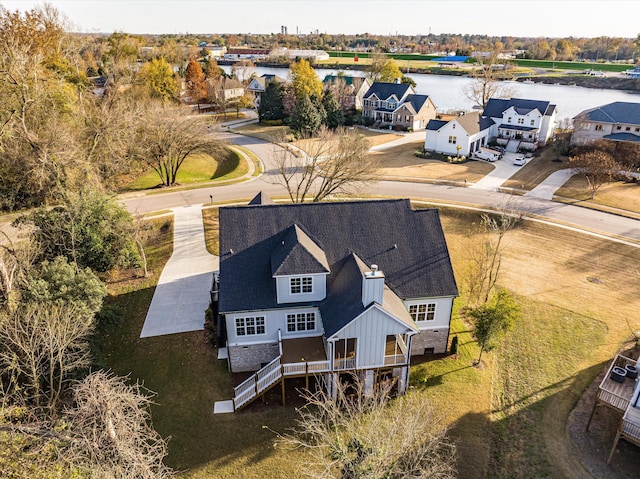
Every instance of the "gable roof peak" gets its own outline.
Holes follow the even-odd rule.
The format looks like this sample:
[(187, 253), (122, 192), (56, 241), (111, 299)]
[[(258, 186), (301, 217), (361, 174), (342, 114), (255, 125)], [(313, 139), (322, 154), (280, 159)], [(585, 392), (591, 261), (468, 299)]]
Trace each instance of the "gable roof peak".
[(273, 276), (277, 276), (305, 274), (330, 273), (330, 268), (325, 253), (295, 222), (286, 232), (279, 245), (274, 251), (271, 257), (271, 267)]

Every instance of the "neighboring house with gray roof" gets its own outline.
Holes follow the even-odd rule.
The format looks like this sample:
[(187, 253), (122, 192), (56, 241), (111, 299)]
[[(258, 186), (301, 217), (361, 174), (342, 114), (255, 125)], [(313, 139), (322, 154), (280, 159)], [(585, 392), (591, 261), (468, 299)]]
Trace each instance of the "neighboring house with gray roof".
[(546, 144), (554, 135), (557, 111), (556, 106), (546, 101), (532, 100), (515, 98), (507, 99), (490, 99), (481, 115), (485, 119), (491, 120), (492, 124), (489, 128), (489, 137), (501, 145), (505, 145), (507, 151), (532, 151)]
[(482, 118), (479, 112), (474, 112), (459, 116), (448, 121), (438, 120), (431, 120), (427, 125), (424, 149), (427, 151), (433, 151), (443, 154), (461, 156), (469, 156), (474, 152), (487, 145), (490, 129), (493, 122), (486, 118)]
[(577, 145), (582, 145), (602, 139), (613, 141), (620, 141), (640, 144), (640, 103), (624, 102), (616, 102), (580, 112), (573, 120), (574, 126), (570, 144)]
[(235, 389), (235, 409), (249, 403), (265, 388), (286, 377), (323, 374), (329, 385), (334, 384), (341, 372), (366, 371), (365, 378), (371, 387), (378, 378), (395, 378), (398, 393), (407, 389), (411, 355), (446, 352), (453, 300), (458, 292), (437, 209), (413, 210), (408, 199), (283, 205), (259, 204), (220, 208), (220, 278), (218, 310), (226, 327), (226, 344), (231, 372), (260, 371)]
[(383, 128), (388, 127), (398, 127), (404, 129), (420, 130), (425, 128), (430, 120), (436, 118), (436, 108), (430, 97), (426, 95), (418, 95), (410, 85), (398, 83), (374, 82), (363, 97), (362, 117), (372, 122), (374, 126)]
[(267, 84), (272, 81), (283, 84), (287, 82), (285, 79), (273, 74), (264, 74), (259, 77), (253, 78), (247, 87), (247, 91), (251, 93), (255, 107), (258, 108), (260, 104), (261, 95), (264, 93)]

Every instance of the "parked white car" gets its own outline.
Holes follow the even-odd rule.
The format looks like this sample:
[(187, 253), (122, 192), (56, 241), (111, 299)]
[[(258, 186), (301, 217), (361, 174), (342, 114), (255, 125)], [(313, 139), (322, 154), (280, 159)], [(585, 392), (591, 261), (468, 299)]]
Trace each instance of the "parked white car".
[(522, 166), (526, 164), (526, 158), (523, 156), (517, 156), (514, 161), (514, 165), (518, 166)]
[(500, 157), (500, 152), (487, 148), (481, 148), (473, 153), (473, 157), (478, 159), (485, 160), (491, 162), (497, 161)]

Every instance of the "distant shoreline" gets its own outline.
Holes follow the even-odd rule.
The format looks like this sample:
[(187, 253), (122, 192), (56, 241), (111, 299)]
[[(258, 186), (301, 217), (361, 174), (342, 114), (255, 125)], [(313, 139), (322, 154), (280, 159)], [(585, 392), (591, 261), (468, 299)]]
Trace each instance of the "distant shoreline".
[[(586, 88), (640, 92), (640, 79), (629, 78), (625, 77), (596, 77), (580, 74), (572, 75), (548, 75), (517, 77), (512, 79), (519, 82), (530, 82), (548, 84), (557, 84), (569, 86), (578, 86)], [(453, 70), (443, 69), (436, 72), (427, 70), (413, 71), (408, 71), (404, 68), (400, 67), (401, 71), (405, 74), (409, 76), (413, 74), (449, 76), (457, 76), (461, 77), (468, 76), (466, 73), (459, 70)], [(315, 64), (313, 68), (324, 69), (330, 69), (348, 71), (365, 71), (369, 65), (361, 64), (346, 65), (337, 63), (335, 64)], [(289, 69), (289, 64), (271, 62), (255, 62), (256, 66), (263, 67)], [(236, 62), (220, 60), (217, 64), (231, 66)]]

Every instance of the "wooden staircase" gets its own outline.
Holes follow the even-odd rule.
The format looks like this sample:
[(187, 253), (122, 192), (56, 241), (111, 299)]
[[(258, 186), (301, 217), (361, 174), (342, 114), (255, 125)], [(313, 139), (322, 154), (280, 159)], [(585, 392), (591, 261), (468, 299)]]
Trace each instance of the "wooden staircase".
[(236, 411), (247, 405), (260, 395), (264, 393), (269, 389), (279, 383), (283, 376), (283, 371), (281, 363), (281, 357), (279, 356), (262, 368), (253, 375), (236, 387), (234, 389), (234, 393), (233, 404)]

